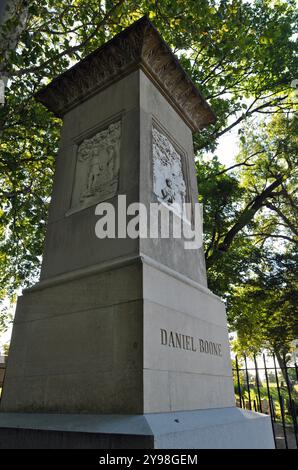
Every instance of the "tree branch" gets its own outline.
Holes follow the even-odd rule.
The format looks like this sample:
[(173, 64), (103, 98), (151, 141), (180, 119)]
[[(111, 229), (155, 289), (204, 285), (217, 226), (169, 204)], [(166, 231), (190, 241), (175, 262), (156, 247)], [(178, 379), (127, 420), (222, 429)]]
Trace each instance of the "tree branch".
[(290, 229), (292, 230), (294, 234), (298, 236), (298, 230), (295, 226), (290, 220), (284, 213), (284, 212), (277, 207), (273, 204), (271, 202), (267, 201), (265, 204), (266, 207), (273, 211), (277, 213)]
[(244, 235), (248, 238), (255, 237), (262, 237), (262, 239), (275, 238), (279, 238), (284, 239), (293, 243), (298, 244), (298, 238), (297, 240), (288, 236), (280, 234), (261, 233), (252, 233), (254, 234), (250, 234)]
[(216, 139), (220, 137), (227, 132), (228, 132), (249, 116), (256, 112), (258, 112), (262, 109), (269, 107), (274, 106), (278, 103), (286, 98), (287, 97), (279, 97), (274, 100), (262, 104), (253, 109), (251, 109), (253, 104), (247, 109), (245, 113), (242, 114), (239, 118), (226, 128), (222, 131), (213, 133), (212, 138)]
[(63, 57), (74, 53), (82, 48), (89, 43), (91, 39), (96, 35), (99, 30), (106, 22), (109, 17), (123, 4), (125, 0), (119, 0), (105, 15), (101, 21), (97, 25), (93, 32), (80, 44), (66, 49), (62, 51), (54, 57), (50, 58), (40, 65), (26, 68), (23, 68), (13, 72), (6, 74), (10, 77), (17, 76), (21, 76), (28, 73), (33, 73), (41, 70), (45, 68), (52, 63)]
[(213, 264), (216, 258), (218, 253), (227, 252), (236, 236), (248, 223), (252, 221), (256, 213), (264, 204), (264, 203), (275, 189), (282, 184), (283, 177), (281, 174), (278, 178), (265, 189), (264, 189), (262, 193), (255, 197), (255, 199), (248, 204), (240, 215), (237, 221), (228, 232), (225, 236), (223, 240), (218, 246), (217, 250), (214, 250), (210, 256), (206, 259), (206, 263), (208, 268)]
[(244, 166), (250, 167), (256, 165), (253, 163), (247, 163), (248, 160), (257, 155), (263, 153), (263, 149), (262, 151), (258, 151), (254, 153), (245, 159), (244, 162), (239, 163), (235, 164), (230, 167), (226, 168), (221, 171), (217, 173), (212, 173), (206, 176), (205, 180), (207, 180), (210, 178), (213, 178), (221, 175), (237, 167)]

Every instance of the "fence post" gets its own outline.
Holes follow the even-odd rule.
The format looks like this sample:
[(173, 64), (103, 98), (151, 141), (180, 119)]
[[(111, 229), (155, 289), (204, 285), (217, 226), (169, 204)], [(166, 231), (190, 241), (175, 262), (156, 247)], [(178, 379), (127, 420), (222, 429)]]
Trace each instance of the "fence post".
[(266, 362), (265, 354), (263, 354), (263, 358), (265, 374), (267, 390), (268, 401), (269, 405), (270, 415), (272, 427), (273, 437), (274, 437), (275, 449), (276, 447), (276, 438), (275, 431), (274, 427), (275, 413), (272, 401), (272, 398), (270, 394), (269, 380), (268, 378)]
[(256, 381), (257, 389), (259, 404), (259, 408), (261, 413), (262, 413), (262, 409), (261, 396), (260, 392), (259, 375), (257, 363), (256, 357), (254, 354), (254, 360), (256, 375)]
[(238, 391), (240, 404), (240, 408), (245, 408), (242, 405), (242, 399), (241, 388), (239, 372), (238, 359), (237, 354), (235, 358), (236, 362), (236, 371), (238, 387)]
[[(234, 381), (235, 393), (239, 398), (239, 407), (262, 412), (270, 415), (275, 448), (280, 447), (278, 439), (282, 439), (282, 443), (286, 449), (294, 447), (298, 448), (298, 421), (297, 404), (295, 391), (291, 386), (290, 369), (298, 379), (298, 363), (288, 366), (284, 359), (278, 363), (275, 353), (271, 356), (273, 364), (268, 366), (268, 359), (264, 353), (259, 357), (263, 364), (258, 362), (259, 356), (253, 355), (253, 365), (248, 365), (248, 357), (243, 354), (244, 362), (244, 366), (239, 365), (239, 356), (235, 355)], [(242, 372), (247, 384), (247, 392), (248, 399), (245, 398), (244, 391), (240, 381)], [(251, 382), (249, 376), (250, 371), (255, 371), (256, 375), (256, 380)], [(270, 385), (270, 374), (274, 377)], [(277, 413), (278, 406), (280, 410), (280, 417)], [(254, 385), (252, 389), (252, 382)]]
[(297, 449), (298, 447), (297, 422), (295, 404), (293, 400), (291, 391), (290, 382), (288, 374), (288, 369), (286, 364), (285, 355), (283, 358), (285, 374), (286, 381), (289, 399), (290, 409), (289, 409), (291, 416), (293, 424), (294, 431), (296, 443)]
[(246, 377), (248, 393), (249, 401), (249, 406), (250, 410), (252, 410), (251, 401), (250, 387), (249, 382), (249, 377), (248, 373), (247, 362), (246, 355), (244, 355), (245, 365)]
[(278, 393), (279, 401), (281, 412), (282, 423), (286, 449), (288, 449), (288, 443), (286, 429), (285, 425), (284, 410), (282, 399), (282, 396), (280, 390), (279, 381), (277, 371), (276, 363), (275, 354), (273, 354), (274, 365), (276, 382)]

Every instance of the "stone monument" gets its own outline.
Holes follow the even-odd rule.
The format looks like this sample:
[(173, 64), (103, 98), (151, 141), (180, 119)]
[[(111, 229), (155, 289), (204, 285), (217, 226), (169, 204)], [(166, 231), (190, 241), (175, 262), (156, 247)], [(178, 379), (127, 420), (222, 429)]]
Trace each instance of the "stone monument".
[(114, 238), (98, 239), (94, 228), (98, 219), (95, 207), (101, 202), (110, 202), (118, 215), (123, 213), (121, 195), (128, 204), (141, 202), (147, 209), (151, 203), (157, 203), (177, 218), (182, 217), (182, 205), (187, 202), (194, 208), (197, 198), (192, 133), (215, 121), (213, 112), (152, 24), (145, 16), (54, 80), (37, 94), (37, 99), (63, 121), (40, 280), (35, 286), (24, 291), (18, 302), (0, 410), (0, 447), (169, 448), (202, 448), (273, 447), (270, 417), (236, 408), (235, 403), (225, 310), (223, 302), (208, 290), (203, 249), (185, 249), (183, 238), (126, 237), (123, 231)]

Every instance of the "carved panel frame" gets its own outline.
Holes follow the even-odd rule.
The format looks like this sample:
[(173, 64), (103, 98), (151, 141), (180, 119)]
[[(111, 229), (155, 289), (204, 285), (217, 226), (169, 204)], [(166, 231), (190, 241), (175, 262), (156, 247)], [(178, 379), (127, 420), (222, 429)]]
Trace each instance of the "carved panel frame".
[(120, 163), (118, 187), (114, 195), (103, 199), (99, 198), (97, 202), (92, 201), (88, 204), (73, 205), (76, 181), (78, 161), (78, 153), (80, 145), (87, 139), (90, 139), (106, 129), (111, 125), (119, 121), (121, 122), (121, 127), (123, 127), (123, 120), (124, 110), (121, 111), (112, 116), (96, 125), (84, 131), (76, 137), (72, 139), (73, 143), (73, 158), (75, 162), (73, 169), (72, 182), (72, 186), (69, 209), (65, 215), (68, 216), (86, 209), (111, 198), (116, 196), (118, 194), (119, 190), (121, 167), (121, 149), (122, 145), (123, 133), (121, 133), (120, 140)]
[[(153, 129), (155, 128), (168, 139), (176, 151), (181, 157), (182, 171), (183, 176), (186, 187), (185, 203), (191, 203), (191, 225), (193, 221), (193, 201), (191, 196), (190, 187), (190, 179), (189, 158), (188, 154), (185, 150), (159, 120), (156, 116), (152, 115), (151, 122), (151, 137), (150, 135), (151, 143), (150, 141), (151, 151), (150, 160), (151, 162), (150, 169), (151, 191), (154, 202), (159, 202), (158, 198), (154, 191), (154, 171), (153, 164), (154, 160), (153, 149)], [(167, 205), (165, 205), (171, 212), (171, 208)], [(176, 215), (180, 216), (175, 212)]]

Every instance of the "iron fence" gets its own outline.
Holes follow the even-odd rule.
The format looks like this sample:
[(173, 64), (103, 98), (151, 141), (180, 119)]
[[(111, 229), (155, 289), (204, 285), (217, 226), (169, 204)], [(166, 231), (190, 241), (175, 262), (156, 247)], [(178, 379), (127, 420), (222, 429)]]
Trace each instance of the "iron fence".
[(292, 366), (289, 366), (284, 359), (277, 361), (275, 354), (270, 357), (271, 366), (268, 365), (268, 359), (264, 354), (261, 356), (254, 356), (248, 366), (248, 358), (244, 356), (240, 358), (235, 356), (235, 367), (233, 368), (235, 393), (237, 406), (243, 408), (270, 415), (271, 419), (273, 434), (276, 448), (298, 448), (298, 427), (297, 423), (298, 407), (298, 367), (296, 363)]

